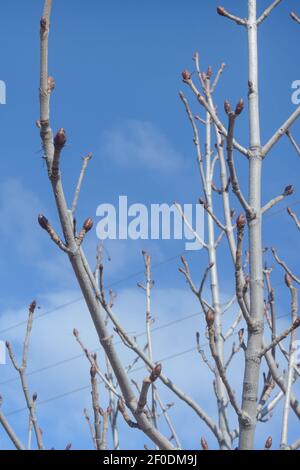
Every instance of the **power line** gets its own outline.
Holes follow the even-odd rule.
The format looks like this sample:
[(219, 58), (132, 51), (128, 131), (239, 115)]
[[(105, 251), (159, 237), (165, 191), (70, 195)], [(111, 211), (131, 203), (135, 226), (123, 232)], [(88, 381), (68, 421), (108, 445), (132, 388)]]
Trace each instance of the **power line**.
[[(90, 383), (89, 385), (83, 386), (54, 396), (42, 401), (38, 401), (38, 405), (43, 405), (71, 395), (90, 388)], [(192, 352), (196, 351), (198, 349), (195, 347), (182, 351), (183, 352), (173, 354), (165, 357), (159, 360), (158, 362), (165, 362), (172, 359), (185, 355)], [(23, 407), (5, 414), (8, 417), (19, 413), (27, 410), (27, 407)], [(130, 374), (146, 368), (147, 366), (143, 365), (130, 370), (128, 373)], [(200, 346), (204, 348), (204, 345)]]
[[(44, 371), (51, 369), (80, 358), (84, 356), (84, 354), (80, 354), (64, 359), (40, 368), (26, 374), (29, 376), (35, 375)], [(176, 320), (174, 320), (158, 327), (152, 328), (152, 331), (156, 331), (161, 330), (178, 323), (188, 320), (201, 314), (201, 312), (197, 312), (195, 313)], [(66, 303), (60, 305), (35, 317), (40, 318), (67, 307), (84, 299), (82, 296), (80, 298), (74, 299)], [(144, 273), (145, 271), (141, 270), (111, 284), (110, 288), (120, 283)], [(153, 264), (152, 268), (156, 268), (173, 260), (178, 258), (181, 253), (179, 253), (167, 259), (157, 263)], [(19, 326), (27, 323), (27, 321), (23, 321), (19, 323), (0, 331), (1, 335), (2, 333), (18, 327)], [(3, 382), (0, 382), (0, 386), (8, 384), (18, 380), (18, 377), (13, 377)], [(282, 212), (287, 209), (285, 208), (275, 213), (268, 214), (269, 217), (277, 214)], [(134, 336), (138, 338), (145, 335), (145, 331)], [(279, 316), (278, 319), (290, 315), (285, 313), (285, 315)], [(281, 282), (273, 286), (276, 287), (284, 284)], [(290, 205), (300, 204), (300, 201), (297, 201)], [(117, 345), (123, 343), (119, 341), (115, 343)], [(97, 348), (95, 351), (101, 350), (101, 348)]]
[[(90, 388), (90, 384), (85, 386), (76, 388), (71, 390), (51, 397), (42, 401), (38, 401), (38, 405), (43, 405), (71, 395)], [(158, 362), (165, 362), (181, 356), (185, 355), (194, 351), (197, 351), (197, 347), (193, 347), (180, 352), (165, 357), (158, 360)], [(5, 415), (10, 416), (27, 410), (27, 406), (19, 409), (11, 411)], [(129, 374), (145, 369), (147, 367), (143, 364), (142, 366), (136, 367), (128, 371)], [(199, 346), (202, 348), (209, 346), (209, 342), (206, 342), (202, 344)], [(277, 317), (278, 320), (290, 315), (288, 314), (284, 314)], [(233, 337), (238, 336), (237, 332), (232, 335)], [(67, 360), (61, 362), (67, 362), (75, 358)], [(81, 355), (76, 357), (81, 357), (85, 355)], [(195, 314), (194, 316), (199, 314)]]
[[(35, 375), (46, 370), (48, 370), (73, 361), (85, 356), (85, 354), (81, 353), (54, 363), (48, 365), (27, 373), (27, 376)], [(168, 328), (174, 325), (185, 321), (195, 317), (201, 314), (199, 310), (198, 312), (189, 315), (166, 323), (160, 326), (154, 327), (152, 328), (152, 332), (156, 332), (156, 331)], [(17, 381), (19, 376), (15, 376), (2, 382), (0, 382), (0, 386)], [(134, 334), (135, 338), (141, 337), (146, 335), (146, 330), (135, 335)], [(123, 343), (120, 339), (113, 344), (116, 345), (123, 344)], [(100, 347), (92, 351), (98, 352), (103, 349)]]
[[(65, 308), (76, 303), (78, 303), (83, 300), (83, 296), (79, 296), (81, 297), (76, 298), (65, 303), (57, 306), (45, 312), (35, 316), (35, 320), (42, 318), (48, 315)], [(144, 274), (144, 270), (140, 270), (110, 284), (107, 288), (110, 289), (126, 281), (134, 278), (140, 275)], [(286, 211), (288, 207), (293, 206), (300, 204), (300, 200), (298, 200), (285, 207), (278, 210), (279, 211), (274, 211), (268, 214), (264, 215), (264, 218), (275, 216), (281, 213)], [(177, 254), (160, 262), (152, 264), (152, 269), (155, 269), (160, 266), (168, 263), (176, 259), (182, 255), (182, 252)], [(4, 329), (0, 330), (1, 335), (18, 327), (26, 324), (28, 320), (24, 320)]]
[[(35, 316), (35, 320), (42, 318), (48, 315), (67, 307), (83, 300), (83, 296), (79, 296), (81, 297), (76, 298), (65, 303), (57, 306), (43, 313), (39, 314)], [(127, 277), (121, 279), (113, 282), (105, 288), (110, 289), (120, 284), (138, 276), (144, 274), (144, 270), (140, 270), (127, 276)], [(182, 251), (180, 253), (173, 256), (164, 260), (153, 264), (151, 269), (155, 269), (160, 266), (168, 263), (176, 259), (182, 255)], [(0, 330), (0, 334), (2, 334), (27, 324), (27, 320), (24, 320), (4, 329)]]
[[(80, 358), (84, 356), (84, 354), (78, 354), (78, 355), (57, 362), (33, 371), (27, 374), (29, 376), (39, 373)], [(40, 405), (48, 403), (72, 394), (89, 388), (90, 385), (78, 388), (72, 390), (39, 402)], [(152, 332), (167, 328), (173, 325), (197, 316), (202, 312), (198, 312), (188, 316), (172, 321), (158, 327), (153, 327)], [(62, 304), (48, 311), (36, 316), (36, 318), (40, 318), (78, 302), (84, 298), (81, 296), (80, 298), (74, 299), (64, 304)], [(110, 288), (144, 273), (143, 269), (111, 284)], [(196, 350), (198, 348), (194, 347), (179, 353), (174, 354), (160, 360), (161, 362), (175, 358)], [(181, 252), (163, 261), (153, 264), (152, 268), (154, 269), (173, 260), (178, 258), (181, 254)], [(2, 333), (18, 327), (27, 323), (27, 321), (23, 321), (19, 323), (0, 331), (0, 335)], [(286, 207), (265, 216), (266, 217), (270, 217), (280, 214), (288, 208)], [(6, 380), (8, 381), (0, 383), (0, 385), (4, 385), (16, 381), (17, 377)], [(8, 413), (8, 416), (25, 410), (28, 408), (22, 408)], [(144, 369), (145, 365), (130, 370), (129, 373)], [(289, 314), (284, 314), (276, 318), (279, 319), (289, 316)], [(134, 336), (139, 337), (145, 335), (145, 331)], [(292, 206), (300, 204), (300, 200), (289, 205)], [(205, 347), (210, 344), (206, 342), (200, 346)], [(120, 341), (114, 344), (119, 344), (122, 342)], [(236, 332), (233, 336), (237, 336)], [(97, 348), (97, 351), (102, 348)], [(284, 284), (281, 283), (277, 285)]]

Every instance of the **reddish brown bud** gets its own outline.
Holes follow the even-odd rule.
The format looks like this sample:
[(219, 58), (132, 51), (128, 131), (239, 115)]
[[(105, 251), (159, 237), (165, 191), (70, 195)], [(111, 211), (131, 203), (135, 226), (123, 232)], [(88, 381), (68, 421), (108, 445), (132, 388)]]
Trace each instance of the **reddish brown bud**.
[(93, 225), (93, 220), (90, 218), (88, 218), (84, 221), (83, 228), (86, 232), (88, 232), (92, 229)]
[(224, 109), (227, 115), (231, 114), (232, 112), (231, 106), (228, 100), (227, 99), (224, 103)]
[(66, 134), (64, 129), (62, 128), (60, 128), (57, 133), (54, 139), (54, 144), (55, 148), (60, 149), (62, 149), (64, 146), (66, 142)]
[(67, 444), (65, 450), (70, 450), (72, 446), (72, 443), (71, 442)]
[(77, 338), (79, 335), (79, 333), (77, 329), (75, 327), (73, 330), (73, 335)]
[(246, 223), (246, 218), (244, 214), (243, 213), (239, 215), (236, 221), (237, 228), (240, 230), (241, 230), (245, 227)]
[(208, 327), (211, 327), (214, 323), (214, 312), (210, 309), (209, 309), (206, 314), (206, 320)]
[(238, 335), (239, 341), (241, 345), (243, 343), (244, 335), (244, 328), (243, 328), (239, 330)]
[(206, 74), (206, 75), (209, 80), (212, 76), (212, 68), (213, 67), (209, 66), (207, 71)]
[(45, 230), (48, 230), (49, 226), (49, 222), (47, 218), (42, 214), (41, 213), (38, 217), (38, 221), (39, 225)]
[(286, 273), (284, 278), (286, 286), (289, 288), (293, 287), (292, 286), (292, 277), (287, 273)]
[(240, 100), (237, 105), (235, 111), (235, 115), (237, 115), (237, 116), (241, 114), (244, 108), (244, 103), (243, 99), (240, 99)]
[(44, 17), (42, 17), (40, 21), (40, 28), (41, 34), (44, 34), (46, 32), (47, 26), (47, 19)]
[(284, 192), (283, 191), (284, 196), (289, 196), (293, 194), (294, 190), (294, 186), (293, 185), (289, 185), (285, 187)]
[(33, 313), (35, 311), (36, 307), (37, 304), (35, 300), (33, 300), (29, 306), (29, 311)]
[(125, 407), (124, 402), (122, 398), (119, 398), (118, 403), (118, 408), (121, 413), (124, 413), (125, 411)]
[(189, 71), (185, 69), (185, 70), (182, 71), (182, 75), (183, 81), (187, 81), (191, 79), (191, 75)]
[(224, 16), (226, 15), (226, 11), (224, 7), (220, 6), (218, 7), (217, 8), (217, 12), (220, 16)]
[(201, 437), (201, 446), (203, 450), (207, 450), (209, 449), (208, 444), (205, 438), (203, 437)]
[(160, 376), (162, 368), (162, 365), (160, 364), (156, 364), (152, 371), (150, 375), (150, 381), (153, 382)]
[(34, 394), (33, 392), (32, 399), (34, 403), (36, 401), (38, 396), (36, 392)]
[(53, 77), (51, 76), (49, 76), (48, 79), (48, 91), (51, 92), (54, 90), (56, 83), (55, 85), (55, 81)]
[(96, 368), (93, 364), (90, 369), (90, 372), (91, 378), (95, 378), (95, 377), (97, 373), (97, 372)]
[(300, 326), (300, 317), (297, 317), (293, 324), (294, 327), (297, 328)]
[(272, 438), (273, 437), (269, 436), (266, 441), (265, 444), (265, 449), (270, 449), (272, 445)]

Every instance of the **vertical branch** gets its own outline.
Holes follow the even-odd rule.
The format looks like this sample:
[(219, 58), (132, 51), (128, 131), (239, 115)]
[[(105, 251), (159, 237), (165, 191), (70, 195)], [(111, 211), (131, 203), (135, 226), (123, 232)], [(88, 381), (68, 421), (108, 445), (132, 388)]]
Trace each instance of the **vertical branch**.
[(28, 318), (25, 337), (23, 347), (22, 357), (22, 361), (21, 366), (18, 366), (14, 356), (13, 350), (9, 342), (6, 342), (6, 346), (12, 363), (19, 375), (24, 396), (29, 413), (29, 418), (32, 423), (35, 432), (36, 438), (37, 443), (39, 450), (44, 450), (43, 438), (42, 437), (42, 432), (38, 424), (35, 408), (35, 403), (37, 399), (37, 395), (35, 392), (31, 398), (29, 391), (26, 377), (27, 363), (27, 359), (29, 347), (29, 343), (33, 322), (33, 317), (36, 306), (36, 302), (34, 301), (30, 304), (29, 309)]
[[(284, 405), (282, 425), (281, 444), (281, 449), (286, 449), (288, 442), (288, 425), (289, 419), (290, 403), (294, 373), (295, 358), (296, 344), (296, 328), (291, 333), (290, 337), (289, 358), (287, 375), (287, 379), (285, 399)], [(285, 278), (287, 286), (290, 290), (291, 294), (291, 310), (292, 324), (297, 320), (298, 304), (298, 293), (296, 288), (292, 284), (292, 280), (288, 274), (286, 274)]]
[(94, 431), (96, 450), (100, 450), (101, 448), (101, 440), (102, 442), (101, 434), (100, 413), (99, 398), (97, 382), (97, 371), (95, 366), (91, 366), (90, 372), (91, 382), (92, 392), (91, 390), (92, 398), (92, 402), (94, 417)]
[[(222, 364), (224, 360), (223, 355), (222, 319), (220, 296), (219, 281), (217, 265), (217, 260), (215, 244), (215, 223), (213, 217), (208, 213), (207, 219), (208, 229), (208, 253), (210, 265), (211, 287), (212, 298), (215, 326), (214, 324), (216, 342), (215, 346), (217, 351), (218, 356)], [(209, 213), (213, 213), (212, 183), (211, 160), (212, 151), (211, 138), (211, 117), (208, 111), (206, 113), (206, 153), (205, 157), (206, 165), (206, 202)], [(219, 413), (219, 424), (224, 440), (221, 445), (221, 449), (231, 448), (230, 436), (228, 435), (226, 423), (227, 421), (225, 404), (227, 400), (225, 388), (219, 373), (219, 371), (216, 371), (216, 388), (219, 399), (218, 401)], [(206, 89), (210, 92), (211, 83), (210, 82), (210, 77), (206, 77)]]
[[(152, 342), (151, 327), (152, 323), (151, 308), (151, 290), (154, 284), (152, 279), (151, 270), (151, 256), (144, 251), (142, 253), (144, 258), (145, 270), (145, 276), (146, 284), (145, 288), (146, 296), (146, 328), (148, 351), (148, 356), (150, 361), (153, 362), (153, 353)], [(157, 423), (156, 412), (157, 408), (156, 401), (156, 388), (154, 382), (152, 382), (151, 387), (151, 393), (152, 397), (151, 404), (151, 415), (153, 424), (157, 429)]]
[[(16, 434), (10, 425), (1, 409), (0, 410), (0, 423), (1, 425), (4, 429), (17, 450), (25, 450), (25, 447)], [(2, 404), (2, 398), (0, 395), (0, 408)]]
[(248, 20), (247, 24), (249, 60), (249, 115), (250, 137), (249, 178), (249, 204), (255, 215), (248, 221), (249, 229), (250, 278), (250, 311), (251, 321), (255, 326), (248, 329), (248, 341), (246, 353), (246, 360), (243, 385), (242, 402), (243, 419), (240, 420), (239, 450), (253, 449), (254, 437), (256, 426), (256, 412), (260, 366), (261, 361), (259, 357), (263, 334), (264, 297), (263, 284), (262, 248), (261, 203), (261, 170), (262, 164), (261, 153), (258, 74), (258, 56), (257, 33), (256, 0), (248, 0)]

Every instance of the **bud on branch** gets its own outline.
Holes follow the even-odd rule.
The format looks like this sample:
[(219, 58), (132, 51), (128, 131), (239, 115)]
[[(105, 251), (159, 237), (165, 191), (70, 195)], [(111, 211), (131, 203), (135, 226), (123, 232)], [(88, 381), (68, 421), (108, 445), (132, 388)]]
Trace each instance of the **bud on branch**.
[(149, 378), (152, 383), (155, 382), (160, 375), (161, 374), (162, 366), (161, 364), (157, 364), (152, 370), (152, 371)]
[(272, 444), (272, 438), (273, 437), (269, 436), (266, 441), (265, 444), (265, 449), (267, 449), (267, 450), (271, 448)]
[(240, 214), (237, 219), (236, 221), (237, 229), (240, 231), (242, 231), (244, 228), (246, 224), (246, 218), (244, 214)]
[(203, 437), (201, 437), (201, 446), (203, 450), (209, 450), (208, 444), (205, 438)]
[(182, 71), (182, 77), (184, 82), (188, 82), (191, 78), (191, 75), (189, 71), (185, 69), (185, 70)]
[(214, 322), (214, 312), (210, 309), (209, 309), (206, 314), (206, 320), (208, 328), (211, 328), (209, 327), (213, 326)]
[(90, 218), (88, 218), (84, 221), (83, 226), (77, 237), (77, 242), (78, 240), (79, 246), (81, 244), (86, 234), (92, 229), (93, 225), (93, 220)]

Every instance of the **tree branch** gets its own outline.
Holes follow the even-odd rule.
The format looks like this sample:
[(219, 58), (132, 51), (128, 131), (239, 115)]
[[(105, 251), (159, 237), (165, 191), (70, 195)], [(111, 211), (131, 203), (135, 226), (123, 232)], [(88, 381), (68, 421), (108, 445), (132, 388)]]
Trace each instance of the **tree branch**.
[[(1, 409), (0, 410), (0, 424), (2, 425), (8, 436), (18, 451), (19, 450), (26, 450), (24, 445), (20, 440), (10, 425)], [(0, 407), (2, 403), (2, 397), (0, 397)]]
[(273, 10), (275, 8), (280, 4), (282, 0), (276, 0), (267, 8), (266, 9), (258, 19), (257, 22), (258, 27), (270, 14)]
[(262, 215), (270, 209), (275, 205), (284, 199), (284, 198), (289, 196), (293, 194), (294, 190), (293, 186), (289, 185), (284, 190), (282, 194), (276, 197), (269, 201), (266, 205), (262, 207), (261, 212)]
[(299, 24), (300, 24), (300, 18), (295, 12), (291, 12), (290, 15), (293, 20)]
[(264, 159), (274, 146), (289, 129), (298, 118), (299, 118), (300, 114), (300, 107), (298, 107), (292, 114), (282, 125), (269, 140), (262, 148), (261, 153), (261, 157)]
[(217, 8), (217, 12), (219, 15), (227, 18), (239, 25), (244, 26), (248, 25), (247, 24), (247, 20), (243, 19), (232, 14), (227, 11), (224, 7), (220, 6), (218, 7)]

